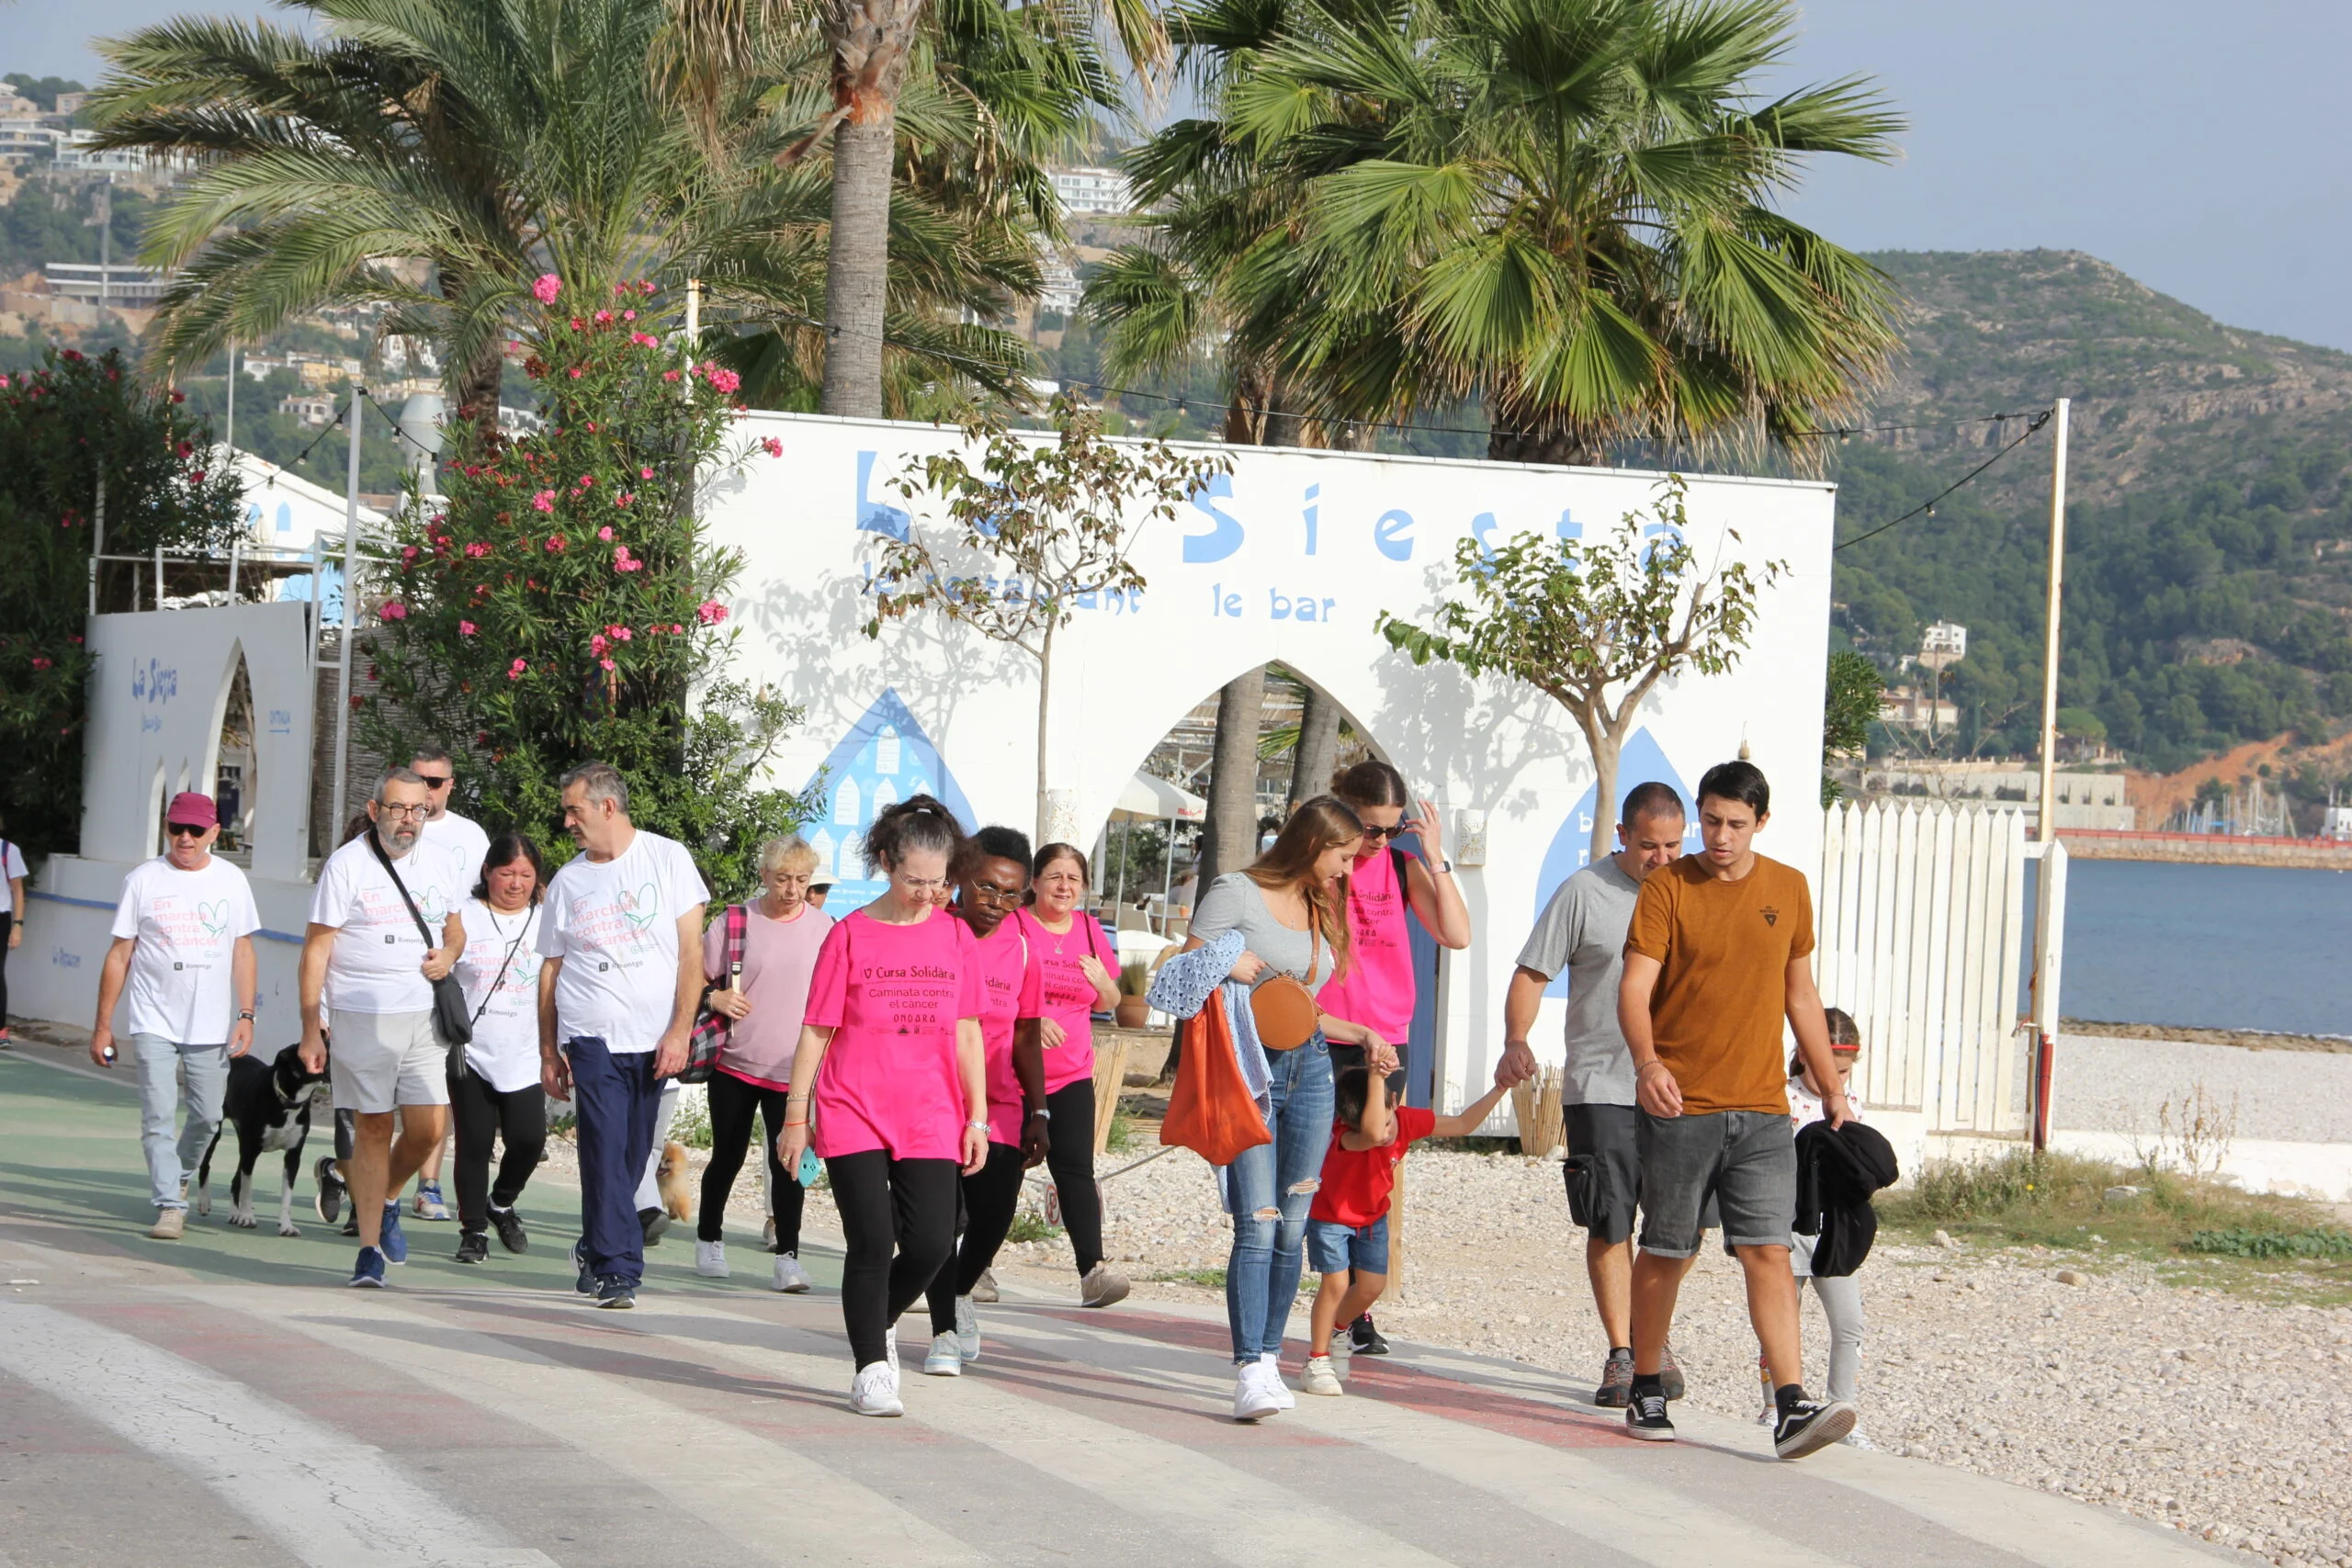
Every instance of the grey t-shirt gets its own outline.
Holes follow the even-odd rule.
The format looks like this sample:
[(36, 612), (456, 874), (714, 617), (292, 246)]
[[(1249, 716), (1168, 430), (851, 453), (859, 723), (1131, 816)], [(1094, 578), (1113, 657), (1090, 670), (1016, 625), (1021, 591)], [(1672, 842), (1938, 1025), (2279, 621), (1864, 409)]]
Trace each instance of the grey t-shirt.
[[(1244, 873), (1235, 872), (1218, 877), (1201, 899), (1189, 927), (1190, 934), (1209, 942), (1230, 930), (1243, 933), (1246, 950), (1264, 960), (1271, 967), (1302, 980), (1312, 993), (1317, 991), (1337, 968), (1330, 942), (1283, 925), (1268, 908), (1260, 886)], [(1631, 910), (1630, 901), (1620, 925), (1620, 938)], [(1317, 971), (1311, 977), (1307, 973), (1311, 956)]]
[(1636, 1076), (1618, 1022), (1617, 1005), (1626, 934), (1639, 894), (1639, 884), (1623, 871), (1612, 854), (1568, 877), (1548, 902), (1517, 960), (1518, 965), (1555, 978), (1565, 969), (1569, 979), (1563, 1103), (1634, 1105)]

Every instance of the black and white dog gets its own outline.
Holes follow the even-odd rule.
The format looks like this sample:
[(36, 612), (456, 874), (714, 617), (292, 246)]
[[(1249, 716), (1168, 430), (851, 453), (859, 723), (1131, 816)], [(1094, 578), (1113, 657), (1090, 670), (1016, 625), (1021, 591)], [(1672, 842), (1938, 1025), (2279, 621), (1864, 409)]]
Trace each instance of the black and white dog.
[(238, 1166), (231, 1186), (232, 1225), (254, 1229), (253, 1186), (254, 1168), (263, 1152), (281, 1151), (286, 1155), (277, 1234), (289, 1237), (301, 1234), (290, 1218), (294, 1186), (311, 1119), (311, 1102), (326, 1075), (309, 1071), (301, 1062), (299, 1043), (285, 1047), (273, 1061), (265, 1062), (249, 1054), (231, 1062), (221, 1122), (196, 1176), (198, 1213), (209, 1213), (209, 1176), (212, 1158), (223, 1134), (233, 1128), (238, 1141)]

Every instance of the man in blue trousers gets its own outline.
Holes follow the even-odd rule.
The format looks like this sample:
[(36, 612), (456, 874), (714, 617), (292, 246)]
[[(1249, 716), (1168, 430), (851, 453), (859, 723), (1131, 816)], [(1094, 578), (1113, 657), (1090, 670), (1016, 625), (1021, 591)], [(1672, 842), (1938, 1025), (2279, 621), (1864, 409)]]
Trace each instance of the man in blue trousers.
[(618, 769), (590, 761), (563, 775), (562, 800), (567, 829), (582, 852), (556, 874), (548, 889), (536, 945), (542, 955), (539, 1010), (543, 1082), (550, 1096), (575, 1100), (583, 1235), (573, 1253), (580, 1291), (604, 1308), (630, 1308), (643, 1272), (643, 1234), (634, 1200), (639, 1179), (650, 1155), (662, 1078), (677, 1075), (687, 1060), (689, 1034), (704, 984), (700, 945), (707, 889), (685, 847), (673, 840), (634, 829), (628, 813), (628, 786)]

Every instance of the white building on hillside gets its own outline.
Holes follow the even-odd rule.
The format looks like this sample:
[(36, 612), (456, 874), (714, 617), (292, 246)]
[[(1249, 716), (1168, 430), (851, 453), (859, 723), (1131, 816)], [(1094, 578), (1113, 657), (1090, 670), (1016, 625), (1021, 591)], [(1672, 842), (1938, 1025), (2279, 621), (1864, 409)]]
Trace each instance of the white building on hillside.
[(1085, 166), (1053, 171), (1051, 179), (1064, 213), (1103, 216), (1125, 214), (1133, 209), (1131, 185), (1125, 174), (1103, 167)]

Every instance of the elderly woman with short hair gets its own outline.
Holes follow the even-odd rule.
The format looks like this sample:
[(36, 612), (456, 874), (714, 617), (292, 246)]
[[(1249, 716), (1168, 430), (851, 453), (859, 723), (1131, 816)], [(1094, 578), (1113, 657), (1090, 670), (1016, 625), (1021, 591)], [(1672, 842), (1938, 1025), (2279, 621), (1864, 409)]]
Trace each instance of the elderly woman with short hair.
[(740, 978), (729, 953), (731, 908), (708, 925), (704, 945), (707, 1006), (731, 1021), (707, 1087), (712, 1146), (701, 1186), (695, 1269), (707, 1278), (728, 1276), (722, 1228), (729, 1194), (747, 1155), (756, 1110), (765, 1124), (764, 1153), (775, 1224), (775, 1289), (794, 1293), (808, 1292), (810, 1282), (797, 1256), (805, 1192), (794, 1176), (778, 1166), (775, 1150), (784, 1124), (791, 1063), (797, 1045), (817, 953), (834, 920), (807, 898), (819, 860), (812, 847), (797, 836), (769, 840), (762, 848), (758, 863), (763, 893), (742, 908)]

